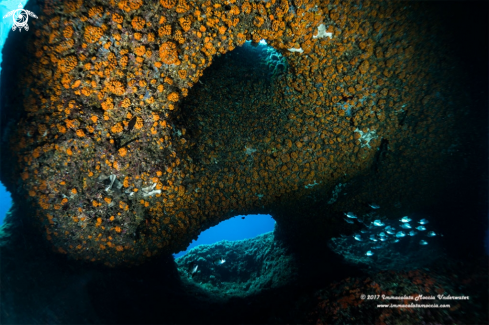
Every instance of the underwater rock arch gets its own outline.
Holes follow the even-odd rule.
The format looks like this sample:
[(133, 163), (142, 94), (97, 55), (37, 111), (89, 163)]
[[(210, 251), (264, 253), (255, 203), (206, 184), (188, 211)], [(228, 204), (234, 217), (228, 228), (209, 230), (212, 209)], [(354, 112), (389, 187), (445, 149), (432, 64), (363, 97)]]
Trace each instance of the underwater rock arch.
[[(449, 171), (438, 166), (449, 157), (448, 149), (456, 136), (453, 126), (463, 111), (454, 109), (457, 101), (452, 78), (447, 78), (449, 62), (436, 59), (443, 55), (424, 27), (413, 18), (420, 4), (360, 1), (213, 1), (163, 0), (152, 3), (140, 0), (74, 1), (46, 1), (28, 34), (22, 37), (27, 50), (20, 56), (6, 53), (3, 68), (9, 62), (19, 68), (9, 70), (17, 82), (7, 85), (2, 74), (2, 127), (9, 123), (9, 132), (3, 137), (2, 156), (13, 158), (1, 167), (1, 179), (18, 200), (26, 200), (32, 207), (36, 222), (57, 251), (75, 258), (108, 264), (139, 263), (156, 254), (174, 252), (186, 246), (202, 230), (238, 213), (271, 213), (285, 233), (301, 237), (327, 237), (345, 225), (339, 217), (346, 208), (366, 209), (366, 202), (373, 200), (389, 209), (400, 209), (404, 200), (429, 200), (432, 189), (418, 181), (445, 176)], [(249, 40), (258, 42), (263, 38), (286, 58), (290, 68), (277, 81), (270, 95), (259, 99), (256, 107), (274, 107), (265, 117), (256, 108), (242, 123), (253, 129), (256, 119), (266, 120), (268, 129), (244, 142), (216, 141), (207, 122), (212, 111), (199, 111), (193, 117), (202, 127), (199, 134), (182, 119), (180, 104), (218, 54), (225, 54)], [(220, 129), (219, 139), (233, 139), (234, 129)], [(251, 82), (247, 94), (262, 91)], [(197, 149), (202, 155), (197, 163), (190, 153)], [(203, 108), (209, 96), (200, 93)], [(350, 195), (344, 199), (345, 187)]]

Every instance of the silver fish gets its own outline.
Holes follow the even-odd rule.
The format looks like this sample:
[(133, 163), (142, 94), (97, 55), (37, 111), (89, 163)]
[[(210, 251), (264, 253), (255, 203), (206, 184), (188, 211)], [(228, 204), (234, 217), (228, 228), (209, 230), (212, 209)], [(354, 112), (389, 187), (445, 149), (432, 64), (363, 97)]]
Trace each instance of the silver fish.
[(436, 233), (433, 231), (431, 231), (427, 233), (428, 238), (429, 237), (433, 237), (436, 236)]
[(368, 205), (373, 209), (378, 209), (381, 207), (378, 205), (373, 203)]
[(401, 238), (406, 236), (404, 232), (403, 231), (399, 231), (396, 235), (397, 238)]
[(373, 252), (369, 250), (370, 251), (368, 251), (364, 254), (367, 256), (372, 256), (375, 254)]
[(357, 218), (357, 216), (351, 212), (346, 212), (348, 213), (344, 213), (346, 217), (354, 219)]
[(423, 226), (419, 226), (415, 228), (420, 231), (425, 231), (426, 229), (427, 228)]
[(401, 228), (406, 229), (411, 229), (412, 228), (409, 223), (405, 223), (401, 225)]
[(404, 217), (400, 219), (401, 222), (406, 223), (411, 221), (411, 220), (408, 216), (404, 216)]
[(354, 235), (354, 239), (358, 241), (363, 241), (363, 240), (359, 234), (355, 234), (357, 235)]
[(190, 277), (191, 276), (193, 277), (196, 273), (198, 269), (198, 265), (197, 264), (193, 262), (192, 264), (191, 262), (189, 269), (190, 273)]
[(428, 245), (428, 242), (424, 240), (420, 240), (419, 244), (422, 245)]
[(374, 226), (383, 226), (385, 225), (382, 221), (378, 220), (375, 220), (373, 223)]
[(348, 219), (344, 219), (347, 223), (351, 224), (355, 223), (353, 221)]
[(221, 265), (225, 263), (226, 261), (225, 259), (221, 258), (214, 261), (215, 266), (216, 265)]
[(429, 221), (425, 219), (420, 219), (418, 223), (422, 225), (424, 225), (428, 223), (429, 223)]
[(414, 231), (410, 231), (409, 234), (409, 236), (414, 236), (418, 233)]

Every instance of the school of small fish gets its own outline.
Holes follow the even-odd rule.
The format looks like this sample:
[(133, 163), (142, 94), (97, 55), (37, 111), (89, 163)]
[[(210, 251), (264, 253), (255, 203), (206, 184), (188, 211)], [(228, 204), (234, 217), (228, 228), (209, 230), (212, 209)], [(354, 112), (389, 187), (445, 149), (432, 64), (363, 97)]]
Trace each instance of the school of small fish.
[[(354, 234), (353, 237), (356, 241), (369, 241), (376, 242), (380, 241), (383, 242), (398, 243), (400, 239), (408, 236), (410, 237), (419, 236), (434, 237), (438, 235), (433, 231), (424, 232), (428, 229), (424, 226), (430, 222), (426, 219), (421, 219), (417, 222), (419, 226), (410, 225), (415, 222), (409, 216), (405, 216), (400, 219), (399, 228), (404, 229), (398, 231), (393, 227), (385, 224), (382, 220), (378, 219), (373, 221), (370, 225), (366, 225), (365, 222), (357, 217), (357, 215), (352, 212), (347, 212), (343, 214), (346, 216), (345, 221), (350, 224), (354, 224), (354, 219), (367, 226), (368, 230), (381, 230), (374, 234), (366, 235), (362, 238), (362, 234), (365, 234), (369, 231), (361, 229), (359, 233)], [(367, 204), (373, 209), (377, 210), (381, 207), (374, 203)], [(424, 246), (428, 245), (428, 241), (421, 239), (418, 244)], [(375, 252), (368, 250), (365, 254), (365, 256), (373, 256)], [(386, 246), (378, 245), (371, 247), (373, 249), (378, 249)]]

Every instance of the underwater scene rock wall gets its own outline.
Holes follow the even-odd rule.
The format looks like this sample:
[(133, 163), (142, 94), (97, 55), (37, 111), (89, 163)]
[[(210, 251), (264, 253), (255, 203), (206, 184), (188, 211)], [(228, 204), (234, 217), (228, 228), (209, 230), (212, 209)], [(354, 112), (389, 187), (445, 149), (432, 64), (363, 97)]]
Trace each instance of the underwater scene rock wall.
[[(487, 21), (482, 17), (488, 5), (397, 1), (283, 0), (120, 0), (35, 0), (24, 7), (38, 16), (28, 20), (29, 30), (11, 31), (3, 51), (0, 97), (0, 178), (15, 202), (0, 230), (1, 284), (0, 322), (5, 324), (156, 323), (339, 323), (343, 324), (484, 323), (487, 319), (487, 260), (482, 243), (487, 226)], [(277, 221), (274, 232), (240, 242), (223, 242), (196, 248), (177, 260), (171, 255), (184, 249), (204, 231), (231, 217), (249, 214), (269, 214)], [(447, 308), (408, 308), (418, 295), (470, 297), (467, 301), (452, 301)], [(384, 309), (377, 300), (362, 297), (392, 296), (403, 308)]]
[[(461, 144), (456, 123), (462, 121), (466, 111), (448, 52), (442, 45), (441, 27), (428, 19), (431, 9), (419, 3), (364, 1), (353, 2), (325, 1), (228, 1), (224, 2), (176, 0), (144, 1), (50, 1), (31, 3), (40, 14), (28, 32), (7, 41), (2, 74), (2, 125), (6, 130), (3, 136), (1, 178), (11, 192), (31, 206), (38, 226), (56, 251), (75, 258), (112, 265), (141, 262), (154, 255), (182, 250), (203, 230), (235, 214), (270, 213), (285, 230), (300, 236), (330, 236), (338, 231), (341, 210), (365, 210), (373, 200), (387, 211), (406, 211), (430, 201), (460, 163), (452, 154)], [(275, 51), (265, 60), (246, 54), (245, 41), (259, 42), (263, 39)]]

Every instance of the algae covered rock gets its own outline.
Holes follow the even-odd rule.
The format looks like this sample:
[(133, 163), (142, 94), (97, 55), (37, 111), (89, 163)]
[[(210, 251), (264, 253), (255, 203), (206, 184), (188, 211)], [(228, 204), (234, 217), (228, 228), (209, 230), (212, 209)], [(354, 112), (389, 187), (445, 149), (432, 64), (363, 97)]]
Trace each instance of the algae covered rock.
[[(295, 258), (283, 244), (275, 239), (272, 231), (254, 238), (237, 241), (221, 241), (214, 244), (197, 246), (181, 257), (176, 259), (177, 266), (181, 277), (211, 293), (225, 297), (243, 297), (259, 293), (267, 289), (274, 289), (289, 285), (297, 280), (297, 268)], [(191, 272), (197, 266), (196, 273)]]

